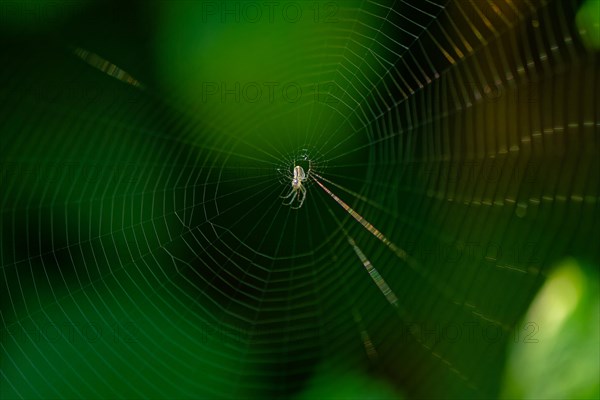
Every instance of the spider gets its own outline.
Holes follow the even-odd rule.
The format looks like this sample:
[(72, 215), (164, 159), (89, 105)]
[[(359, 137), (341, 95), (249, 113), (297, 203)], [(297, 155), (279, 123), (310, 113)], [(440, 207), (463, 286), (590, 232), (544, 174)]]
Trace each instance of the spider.
[[(291, 189), (289, 193), (285, 196), (279, 196), (285, 199), (292, 197), (286, 204), (285, 202), (282, 204), (291, 206), (292, 209), (299, 209), (303, 204), (306, 198), (306, 187), (302, 184), (309, 179), (310, 169), (310, 163), (309, 168), (306, 174), (304, 170), (301, 166), (297, 165), (293, 168), (293, 174), (291, 184)], [(295, 200), (298, 200), (298, 206), (294, 207), (292, 205)]]

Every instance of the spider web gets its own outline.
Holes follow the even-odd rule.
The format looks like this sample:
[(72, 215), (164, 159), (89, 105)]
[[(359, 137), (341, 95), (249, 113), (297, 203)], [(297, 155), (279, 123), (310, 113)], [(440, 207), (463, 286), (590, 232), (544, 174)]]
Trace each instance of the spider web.
[[(2, 145), (2, 397), (288, 397), (327, 380), (320, 371), (362, 372), (411, 397), (493, 397), (498, 391), (506, 342), (522, 332), (518, 322), (553, 262), (569, 254), (598, 264), (598, 250), (590, 238), (598, 236), (598, 56), (584, 50), (573, 22), (578, 1), (462, 1), (319, 3), (319, 13), (306, 32), (285, 21), (292, 42), (273, 42), (280, 57), (269, 59), (269, 78), (250, 68), (246, 83), (263, 80), (301, 89), (301, 98), (277, 98), (267, 104), (249, 101), (248, 91), (219, 93), (207, 101), (194, 102), (160, 82), (127, 55), (127, 40), (111, 59), (100, 42), (86, 49), (18, 43), (3, 69), (2, 112)], [(309, 172), (306, 201), (298, 211), (282, 204), (296, 164)], [(252, 32), (242, 23), (232, 35), (236, 40)]]

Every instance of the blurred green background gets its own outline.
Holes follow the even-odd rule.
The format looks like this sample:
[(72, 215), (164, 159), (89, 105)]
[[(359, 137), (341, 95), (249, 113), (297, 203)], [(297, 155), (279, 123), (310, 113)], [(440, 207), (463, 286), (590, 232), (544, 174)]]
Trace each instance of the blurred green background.
[[(289, 2), (247, 1), (0, 1), (2, 61), (0, 72), (1, 332), (0, 398), (531, 398), (600, 398), (599, 315), (600, 215), (599, 80), (600, 1), (487, 1), (464, 0), (409, 2), (333, 1)], [(283, 204), (296, 164), (309, 173), (306, 201), (297, 211)], [(317, 181), (354, 211), (345, 210)]]

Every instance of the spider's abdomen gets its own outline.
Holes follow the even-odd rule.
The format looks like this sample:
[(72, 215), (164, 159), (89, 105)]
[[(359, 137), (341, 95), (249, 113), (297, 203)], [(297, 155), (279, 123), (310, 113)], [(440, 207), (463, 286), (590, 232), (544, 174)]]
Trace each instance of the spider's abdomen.
[(300, 166), (295, 166), (294, 171), (294, 181), (306, 179), (305, 178), (305, 173), (302, 167)]

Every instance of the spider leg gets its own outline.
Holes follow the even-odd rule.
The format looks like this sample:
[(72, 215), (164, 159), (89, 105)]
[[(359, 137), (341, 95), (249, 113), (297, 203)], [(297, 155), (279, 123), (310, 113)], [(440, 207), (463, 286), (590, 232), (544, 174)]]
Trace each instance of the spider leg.
[(300, 190), (301, 194), (298, 197), (298, 203), (299, 203), (297, 207), (292, 207), (290, 208), (297, 209), (301, 208), (303, 204), (306, 197), (306, 190), (303, 185), (302, 187), (301, 185)]
[[(280, 195), (279, 197), (283, 199), (289, 198), (289, 197), (293, 195), (294, 192), (297, 192), (292, 188), (287, 195), (283, 196)], [(287, 180), (290, 181), (294, 179), (294, 175), (293, 173), (291, 174), (288, 173), (287, 176)]]
[(294, 189), (291, 189), (289, 193), (285, 196), (279, 196), (280, 198), (285, 199), (290, 197), (295, 192)]
[(293, 195), (289, 202), (285, 203), (285, 202), (282, 204), (287, 205), (291, 205), (293, 203), (297, 196), (297, 191), (293, 191)]
[(302, 191), (302, 198), (299, 205), (299, 208), (302, 207), (303, 204), (306, 198), (307, 192), (306, 188), (303, 186), (301, 187)]

